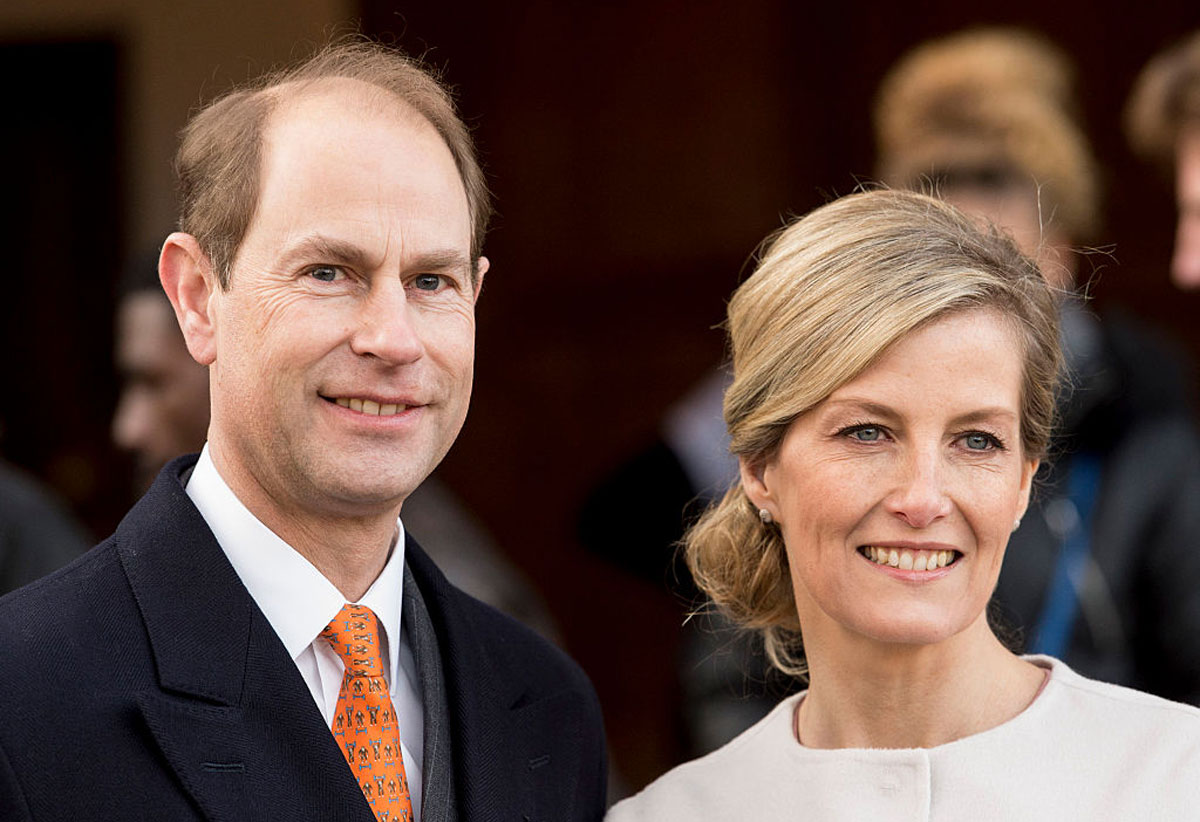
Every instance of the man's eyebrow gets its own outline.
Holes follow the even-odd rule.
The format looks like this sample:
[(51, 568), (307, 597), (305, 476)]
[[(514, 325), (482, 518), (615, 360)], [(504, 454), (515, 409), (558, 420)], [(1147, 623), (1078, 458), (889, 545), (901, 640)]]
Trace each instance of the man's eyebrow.
[[(301, 239), (285, 252), (284, 260), (288, 262), (308, 260), (350, 265), (363, 271), (374, 267), (380, 263), (363, 248), (351, 242), (319, 235), (313, 235)], [(474, 278), (474, 267), (465, 253), (453, 249), (426, 252), (404, 262), (404, 271), (447, 272), (457, 272)]]
[(473, 273), (474, 268), (466, 255), (459, 251), (448, 249), (424, 253), (405, 263), (405, 269), (412, 271), (456, 271), (468, 274)]
[(284, 261), (307, 261), (345, 264), (359, 268), (370, 268), (371, 260), (365, 250), (353, 243), (320, 235), (311, 235), (300, 240), (290, 247), (283, 256)]

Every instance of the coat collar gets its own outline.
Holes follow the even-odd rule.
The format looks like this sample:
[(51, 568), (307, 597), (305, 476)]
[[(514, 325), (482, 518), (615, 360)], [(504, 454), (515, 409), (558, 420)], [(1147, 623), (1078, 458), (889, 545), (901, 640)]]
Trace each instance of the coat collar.
[(294, 663), (234, 571), (204, 521), (187, 496), (181, 478), (194, 463), (195, 455), (169, 462), (146, 495), (123, 520), (114, 536), (116, 549), (145, 626), (160, 686), (136, 694), (138, 706), (154, 740), (192, 798), (212, 820), (321, 818), (370, 821), (373, 816)]
[(195, 457), (174, 460), (165, 467), (144, 498), (127, 514), (115, 533), (117, 551), (146, 626), (160, 683), (164, 690), (226, 706), (239, 705), (243, 698), (251, 625), (259, 611), (185, 491), (179, 474), (193, 466)]
[[(578, 818), (578, 810), (573, 810), (582, 752), (579, 742), (587, 721), (582, 697), (574, 691), (552, 687), (548, 693), (539, 693), (534, 683), (552, 674), (542, 670), (530, 670), (524, 658), (513, 655), (507, 644), (521, 642), (524, 631), (496, 612), (452, 586), (420, 546), (410, 539), (406, 546), (406, 559), (430, 614), (441, 653), (451, 725), (451, 740), (460, 819), (466, 822), (499, 822), (512, 819), (543, 820)], [(524, 642), (542, 643), (530, 635)]]

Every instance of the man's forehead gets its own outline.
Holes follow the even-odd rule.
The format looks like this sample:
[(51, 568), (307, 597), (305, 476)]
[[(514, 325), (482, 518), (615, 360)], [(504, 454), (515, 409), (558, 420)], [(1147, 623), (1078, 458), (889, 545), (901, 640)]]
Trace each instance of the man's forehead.
[(308, 80), (293, 80), (272, 87), (264, 91), (276, 99), (264, 128), (266, 136), (288, 122), (328, 116), (338, 111), (389, 117), (417, 129), (437, 133), (432, 123), (410, 104), (390, 90), (362, 80), (344, 77), (327, 77)]
[[(327, 78), (317, 81), (293, 82), (273, 92), (282, 94), (264, 127), (257, 206), (246, 237), (265, 225), (271, 233), (271, 253), (289, 257), (317, 256), (350, 262), (379, 252), (366, 238), (362, 227), (389, 228), (387, 214), (406, 214), (406, 229), (420, 224), (437, 227), (424, 241), (441, 250), (462, 245), (461, 258), (469, 258), (470, 216), (464, 184), (451, 151), (436, 129), (418, 112), (392, 92), (361, 81), (344, 78)], [(249, 252), (243, 243), (237, 257)]]

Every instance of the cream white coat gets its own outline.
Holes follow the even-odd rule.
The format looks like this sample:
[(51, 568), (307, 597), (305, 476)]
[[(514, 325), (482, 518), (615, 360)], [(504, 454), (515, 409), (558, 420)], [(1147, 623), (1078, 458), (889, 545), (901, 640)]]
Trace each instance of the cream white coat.
[[(637, 795), (612, 807), (605, 822), (693, 822), (698, 819), (724, 820), (854, 822), (871, 819), (899, 822), (1009, 822), (1013, 820), (1153, 820), (1164, 822), (1200, 819), (1200, 709), (1084, 678), (1059, 661), (1044, 657), (1029, 658), (1051, 672), (1045, 687), (1027, 709), (1009, 721), (987, 731), (930, 749), (806, 749), (793, 735), (794, 713), (803, 693), (784, 700), (768, 716), (718, 751), (673, 769)], [(937, 711), (937, 705), (913, 705), (914, 710)]]

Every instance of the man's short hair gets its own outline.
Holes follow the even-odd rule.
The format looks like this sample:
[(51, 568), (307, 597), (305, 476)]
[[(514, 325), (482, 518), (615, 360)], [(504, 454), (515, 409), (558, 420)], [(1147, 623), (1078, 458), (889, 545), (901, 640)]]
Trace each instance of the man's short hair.
[(1143, 157), (1170, 167), (1174, 164), (1176, 146), (1180, 132), (1186, 128), (1200, 127), (1200, 30), (1155, 56), (1147, 65), (1136, 81), (1125, 111), (1125, 125), (1132, 147)]
[(258, 205), (262, 160), (263, 131), (273, 110), (286, 95), (278, 92), (282, 85), (303, 85), (330, 78), (356, 79), (391, 93), (424, 117), (437, 131), (452, 154), (465, 190), (471, 221), (471, 260), (478, 260), (491, 211), (490, 197), (469, 130), (456, 112), (451, 94), (430, 68), (392, 48), (356, 37), (331, 43), (295, 67), (273, 71), (222, 95), (195, 114), (184, 128), (175, 164), (180, 200), (180, 229), (194, 236), (209, 259), (222, 289), (228, 289), (232, 264)]

